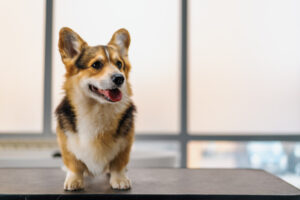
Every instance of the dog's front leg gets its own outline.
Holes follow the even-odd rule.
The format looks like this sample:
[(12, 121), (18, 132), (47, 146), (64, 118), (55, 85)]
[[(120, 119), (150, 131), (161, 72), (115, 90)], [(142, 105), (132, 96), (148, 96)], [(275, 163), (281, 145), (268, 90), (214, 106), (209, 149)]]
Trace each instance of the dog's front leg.
[(131, 183), (129, 179), (126, 175), (126, 166), (129, 160), (130, 148), (132, 147), (128, 146), (124, 151), (120, 152), (117, 156), (110, 164), (110, 184), (113, 189), (117, 189), (122, 190), (130, 189), (131, 185)]
[(80, 190), (84, 188), (84, 184), (83, 175), (84, 171), (88, 171), (84, 163), (77, 159), (76, 158), (67, 148), (67, 138), (64, 132), (58, 127), (57, 129), (57, 133), (58, 141), (61, 151), (63, 161), (67, 169), (67, 173), (64, 184), (64, 189), (72, 191), (76, 190)]
[(81, 161), (77, 160), (73, 154), (67, 151), (63, 151), (63, 155), (62, 153), (64, 163), (67, 168), (67, 172), (64, 184), (64, 189), (67, 190), (71, 191), (80, 190), (84, 189), (84, 182), (83, 175), (86, 170), (87, 172), (87, 168), (86, 167)]

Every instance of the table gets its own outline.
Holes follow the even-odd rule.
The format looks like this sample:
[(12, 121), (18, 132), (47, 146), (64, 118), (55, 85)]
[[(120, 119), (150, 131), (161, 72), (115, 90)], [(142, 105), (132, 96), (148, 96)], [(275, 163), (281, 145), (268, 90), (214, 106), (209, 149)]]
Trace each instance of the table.
[(146, 169), (133, 168), (129, 170), (128, 174), (132, 182), (132, 189), (127, 191), (116, 191), (111, 189), (108, 182), (108, 177), (104, 175), (97, 177), (85, 177), (85, 191), (69, 192), (63, 190), (63, 184), (65, 176), (65, 172), (58, 168), (30, 168), (19, 169), (0, 169), (0, 199), (10, 200), (17, 199), (28, 200), (41, 199), (45, 200), (50, 199), (62, 200), (69, 199), (79, 199), (83, 200), (88, 199), (108, 199), (112, 200), (117, 199), (136, 200), (149, 199), (185, 199), (203, 199), (207, 200), (218, 199), (226, 200), (233, 199), (259, 200), (278, 199), (300, 199), (300, 190), (278, 178), (262, 170), (244, 169), (180, 169), (158, 168), (144, 168)]

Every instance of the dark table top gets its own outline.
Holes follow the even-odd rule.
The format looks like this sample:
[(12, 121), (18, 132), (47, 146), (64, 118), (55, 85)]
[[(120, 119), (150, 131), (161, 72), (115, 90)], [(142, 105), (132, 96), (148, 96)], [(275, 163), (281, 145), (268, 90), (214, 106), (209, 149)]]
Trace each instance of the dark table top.
[(132, 189), (127, 191), (115, 191), (110, 188), (107, 176), (91, 177), (86, 177), (84, 191), (70, 192), (63, 191), (63, 185), (65, 174), (61, 169), (54, 168), (46, 169), (32, 169), (0, 169), (0, 199), (61, 199), (134, 199), (226, 199), (300, 199), (300, 190), (294, 187), (280, 179), (262, 170), (242, 169), (159, 169), (155, 168), (143, 169), (130, 169), (128, 174), (132, 182)]

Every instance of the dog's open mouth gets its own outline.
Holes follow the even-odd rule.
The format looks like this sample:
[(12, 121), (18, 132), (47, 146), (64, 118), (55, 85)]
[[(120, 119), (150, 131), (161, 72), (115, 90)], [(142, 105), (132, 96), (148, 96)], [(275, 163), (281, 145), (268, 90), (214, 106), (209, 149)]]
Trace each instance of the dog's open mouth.
[(89, 89), (94, 93), (105, 98), (107, 100), (112, 102), (116, 102), (121, 100), (122, 98), (122, 93), (118, 88), (114, 89), (109, 89), (105, 90), (99, 89), (93, 85), (89, 84)]

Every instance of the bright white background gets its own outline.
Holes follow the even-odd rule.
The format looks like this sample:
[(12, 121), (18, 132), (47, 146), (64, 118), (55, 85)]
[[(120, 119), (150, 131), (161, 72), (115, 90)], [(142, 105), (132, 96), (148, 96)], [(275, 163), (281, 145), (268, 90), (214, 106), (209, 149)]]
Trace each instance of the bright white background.
[[(193, 133), (266, 134), (287, 133), (292, 134), (300, 131), (300, 16), (300, 2), (295, 0), (256, 1), (218, 0), (189, 0), (189, 45), (188, 58), (189, 68), (188, 113), (189, 131)], [(69, 26), (78, 32), (90, 45), (106, 44), (115, 30), (124, 26), (131, 32), (132, 42), (129, 54), (133, 70), (130, 78), (134, 89), (134, 99), (138, 107), (137, 131), (146, 133), (177, 133), (179, 129), (179, 101), (180, 30), (180, 2), (171, 0), (142, 0), (78, 1), (72, 0), (54, 1), (53, 59), (53, 110), (60, 100), (64, 69), (58, 53), (57, 44), (59, 28)], [(45, 1), (37, 0), (0, 1), (1, 48), (0, 83), (0, 132), (42, 132), (43, 101), (44, 41)]]
[(294, 0), (251, 0), (247, 1), (231, 0), (190, 0), (189, 5), (189, 90), (189, 130), (194, 133), (218, 133), (239, 134), (252, 133), (256, 134), (299, 133), (300, 127), (300, 1)]
[(21, 133), (28, 132), (42, 132), (43, 109), (44, 51), (44, 39), (45, 33), (44, 29), (45, 13), (45, 0), (12, 0), (10, 1), (0, 1), (0, 24), (1, 30), (0, 45), (0, 56), (1, 60), (0, 67), (0, 132), (4, 133), (11, 132), (17, 132)]

